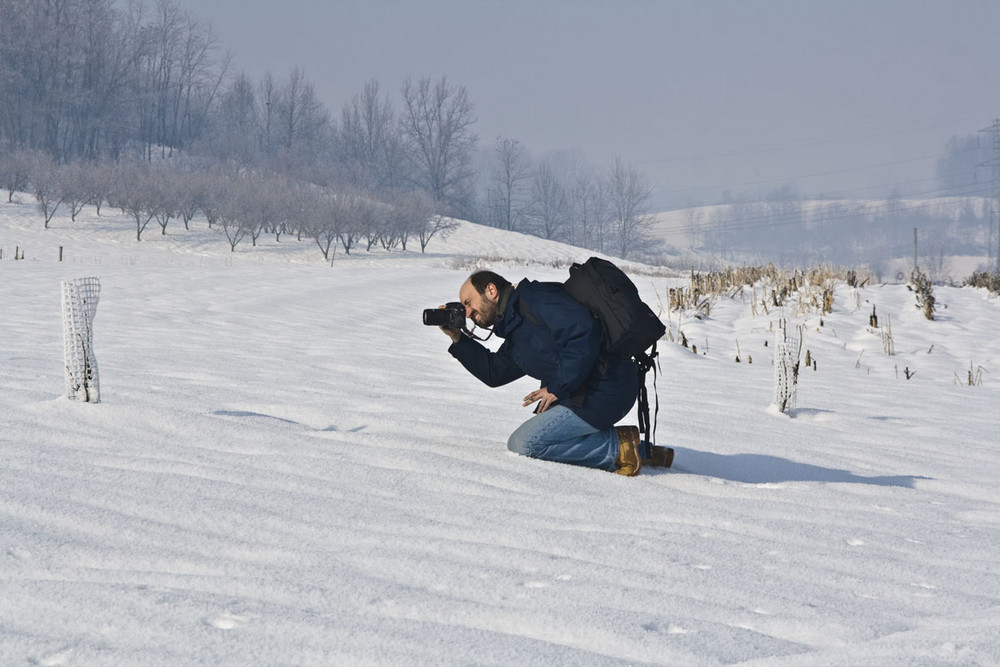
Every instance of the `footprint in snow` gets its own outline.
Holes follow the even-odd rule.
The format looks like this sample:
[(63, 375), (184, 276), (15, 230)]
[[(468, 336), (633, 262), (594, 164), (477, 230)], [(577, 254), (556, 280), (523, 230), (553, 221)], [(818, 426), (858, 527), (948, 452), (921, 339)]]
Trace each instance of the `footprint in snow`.
[(658, 623), (646, 623), (641, 626), (643, 630), (649, 632), (664, 633), (669, 635), (680, 634), (685, 634), (689, 631), (682, 627), (671, 623), (664, 629), (662, 625)]
[(226, 630), (230, 630), (238, 627), (249, 620), (247, 617), (230, 613), (231, 612), (226, 611), (210, 616), (205, 619), (206, 624), (219, 629)]
[[(550, 582), (534, 580), (524, 582), (523, 586), (527, 588), (544, 588), (549, 586)], [(562, 574), (555, 576), (555, 581), (566, 582), (572, 580), (572, 575), (566, 574)]]
[(30, 660), (30, 663), (46, 667), (55, 667), (64, 665), (68, 665), (73, 652), (73, 648), (66, 648), (44, 657)]

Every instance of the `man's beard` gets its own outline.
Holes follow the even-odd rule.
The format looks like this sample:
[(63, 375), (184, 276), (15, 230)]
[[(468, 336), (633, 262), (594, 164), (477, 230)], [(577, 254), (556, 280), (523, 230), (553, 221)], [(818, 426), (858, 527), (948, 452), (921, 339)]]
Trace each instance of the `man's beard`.
[(481, 301), (482, 305), (473, 320), (477, 326), (484, 328), (490, 328), (495, 324), (498, 312), (498, 304), (485, 298)]

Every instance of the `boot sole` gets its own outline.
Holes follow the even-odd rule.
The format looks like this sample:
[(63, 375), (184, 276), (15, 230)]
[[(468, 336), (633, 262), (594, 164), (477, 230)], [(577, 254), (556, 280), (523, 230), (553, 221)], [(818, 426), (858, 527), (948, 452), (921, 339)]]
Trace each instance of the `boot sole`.
[(653, 467), (671, 468), (674, 457), (674, 448), (661, 448), (665, 450), (660, 456), (659, 451), (656, 457), (644, 458), (642, 462), (644, 466)]

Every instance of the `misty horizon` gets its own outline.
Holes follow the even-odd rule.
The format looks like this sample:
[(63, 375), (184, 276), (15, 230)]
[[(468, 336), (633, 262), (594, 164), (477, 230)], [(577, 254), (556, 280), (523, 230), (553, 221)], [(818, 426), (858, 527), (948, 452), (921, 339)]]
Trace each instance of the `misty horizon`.
[[(140, 236), (150, 214), (169, 220), (180, 198), (212, 220), (221, 210), (239, 233), (260, 234), (261, 198), (307, 197), (295, 221), (264, 223), (351, 245), (350, 225), (374, 228), (359, 218), (388, 215), (415, 221), (426, 211), (653, 263), (691, 252), (730, 262), (878, 262), (906, 256), (915, 232), (936, 257), (959, 254), (1000, 260), (998, 206), (1000, 187), (1000, 120), (988, 120), (1000, 98), (990, 87), (968, 2), (955, 12), (891, 1), (830, 6), (755, 2), (752, 12), (739, 3), (602, 3), (390, 2), (294, 3), (280, 8), (260, 2), (165, 0), (127, 4), (112, 0), (68, 0), (56, 14), (45, 4), (0, 2), (0, 177), (9, 194), (31, 188), (47, 221), (62, 201), (100, 205), (129, 188)], [(182, 193), (167, 193), (191, 172), (204, 174)], [(144, 163), (154, 170), (109, 169), (105, 163)], [(337, 212), (347, 201), (366, 202), (359, 210)], [(664, 222), (661, 214), (678, 211), (685, 220)], [(158, 159), (167, 158), (173, 174), (160, 173)], [(729, 206), (704, 213), (695, 208), (710, 203)]]
[(519, 140), (537, 160), (555, 154), (576, 154), (601, 167), (618, 157), (638, 168), (651, 183), (655, 208), (677, 208), (735, 198), (760, 198), (787, 185), (800, 197), (873, 198), (989, 193), (989, 173), (972, 174), (962, 190), (942, 193), (934, 172), (952, 138), (974, 136), (1000, 114), (1000, 90), (990, 89), (990, 18), (1000, 18), (1000, 5), (984, 2), (914, 4), (903, 0), (825, 5), (817, 3), (575, 2), (396, 2), (286, 3), (182, 0), (187, 12), (212, 24), (223, 49), (233, 50), (235, 71), (280, 76), (300, 67), (334, 117), (372, 79), (393, 95), (407, 77), (442, 77), (467, 88), (475, 110), (479, 149), (487, 149), (497, 137)]

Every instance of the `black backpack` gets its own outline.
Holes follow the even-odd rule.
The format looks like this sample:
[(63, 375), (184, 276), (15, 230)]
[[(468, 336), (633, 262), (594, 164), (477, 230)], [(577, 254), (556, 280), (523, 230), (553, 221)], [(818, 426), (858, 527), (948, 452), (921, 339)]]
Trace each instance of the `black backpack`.
[[(602, 349), (604, 354), (633, 359), (637, 367), (638, 389), (637, 395), (639, 430), (645, 435), (647, 442), (654, 443), (655, 424), (651, 430), (649, 404), (646, 386), (646, 375), (651, 368), (654, 373), (654, 397), (656, 393), (656, 343), (664, 335), (666, 328), (650, 307), (640, 299), (636, 286), (615, 264), (597, 257), (592, 257), (582, 264), (574, 263), (570, 268), (570, 275), (565, 284), (568, 293), (587, 307), (600, 322), (603, 330)], [(658, 397), (654, 417), (658, 414)]]
[[(650, 427), (649, 405), (645, 379), (650, 368), (654, 370), (654, 396), (656, 391), (655, 376), (656, 342), (664, 335), (666, 328), (653, 311), (640, 299), (636, 286), (615, 264), (597, 257), (592, 257), (582, 264), (574, 263), (570, 268), (570, 276), (564, 283), (567, 292), (578, 301), (587, 307), (600, 323), (602, 328), (602, 355), (635, 360), (638, 380), (638, 415), (640, 432), (645, 434), (647, 442), (653, 443), (653, 431)], [(528, 313), (530, 319), (537, 322), (537, 318)], [(658, 413), (658, 396), (655, 412)]]
[[(651, 309), (639, 297), (637, 288), (624, 272), (611, 262), (592, 256), (583, 264), (574, 263), (570, 269), (570, 278), (564, 283), (568, 293), (588, 308), (600, 322), (603, 330), (602, 350), (608, 355), (648, 362), (655, 354), (655, 344), (666, 332), (665, 326)], [(652, 346), (654, 355), (645, 354)]]

